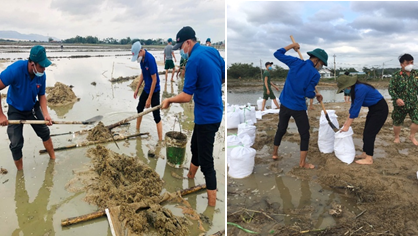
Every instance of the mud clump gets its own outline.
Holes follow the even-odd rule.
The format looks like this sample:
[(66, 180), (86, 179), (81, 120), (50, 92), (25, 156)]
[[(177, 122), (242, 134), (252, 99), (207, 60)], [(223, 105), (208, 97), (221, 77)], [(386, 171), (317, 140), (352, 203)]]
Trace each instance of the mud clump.
[(55, 87), (47, 87), (46, 89), (47, 97), (47, 101), (49, 105), (54, 106), (61, 106), (69, 104), (74, 103), (79, 100), (76, 96), (71, 87), (66, 85), (59, 82), (56, 82), (54, 86)]
[(113, 224), (121, 224), (121, 228), (126, 228), (130, 231), (130, 235), (143, 235), (153, 230), (157, 231), (158, 235), (177, 236), (189, 235), (188, 225), (190, 225), (189, 220), (184, 217), (180, 217), (173, 215), (171, 211), (165, 208), (160, 205), (163, 182), (158, 174), (147, 165), (135, 158), (123, 154), (119, 154), (109, 150), (99, 144), (95, 147), (88, 150), (87, 155), (92, 158), (92, 163), (95, 176), (89, 178), (94, 180), (86, 186), (87, 192), (85, 200), (90, 203), (95, 204), (100, 208), (109, 208), (112, 214), (117, 216), (118, 221)]
[(0, 174), (2, 174), (3, 175), (8, 173), (8, 170), (4, 168), (0, 168)]
[(101, 121), (91, 130), (90, 130), (86, 139), (89, 141), (95, 141), (104, 142), (112, 138), (112, 135), (110, 130), (104, 126), (104, 125)]

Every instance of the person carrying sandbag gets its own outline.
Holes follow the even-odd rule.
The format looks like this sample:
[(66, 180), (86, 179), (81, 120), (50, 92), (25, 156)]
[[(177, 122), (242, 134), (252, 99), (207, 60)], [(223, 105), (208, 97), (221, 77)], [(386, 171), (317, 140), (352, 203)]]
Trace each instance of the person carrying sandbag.
[(362, 106), (370, 108), (367, 115), (363, 135), (363, 152), (360, 156), (356, 156), (356, 158), (362, 159), (355, 162), (359, 164), (373, 164), (373, 155), (376, 136), (386, 121), (388, 114), (388, 107), (387, 103), (381, 94), (371, 85), (360, 81), (355, 77), (346, 76), (346, 77), (337, 77), (337, 84), (338, 88), (337, 93), (341, 93), (345, 88), (351, 88), (350, 94), (351, 96), (351, 106), (349, 112), (349, 116), (340, 131), (344, 133), (348, 131), (354, 119), (358, 117), (360, 110)]

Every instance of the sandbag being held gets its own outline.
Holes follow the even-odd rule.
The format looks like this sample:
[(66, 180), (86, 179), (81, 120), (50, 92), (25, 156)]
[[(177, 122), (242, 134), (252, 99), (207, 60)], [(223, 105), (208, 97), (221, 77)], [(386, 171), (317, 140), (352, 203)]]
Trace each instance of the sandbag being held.
[[(334, 145), (335, 133), (334, 131), (329, 124), (323, 111), (321, 111), (321, 115), (319, 123), (318, 140), (318, 145), (320, 152), (325, 153), (332, 153), (334, 150)], [(337, 117), (339, 117), (335, 114), (335, 110), (327, 110), (328, 115), (332, 123), (338, 128), (339, 126)]]
[(355, 148), (353, 138), (353, 131), (351, 127), (348, 128), (350, 129), (346, 132), (335, 132), (334, 150), (336, 157), (340, 160), (345, 163), (350, 164), (354, 161), (355, 155)]

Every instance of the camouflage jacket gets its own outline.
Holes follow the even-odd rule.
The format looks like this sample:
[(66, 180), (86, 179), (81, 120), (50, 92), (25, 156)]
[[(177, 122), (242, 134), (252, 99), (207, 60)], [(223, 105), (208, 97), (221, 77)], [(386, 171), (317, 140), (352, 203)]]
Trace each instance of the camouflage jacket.
[(388, 89), (389, 93), (392, 98), (394, 106), (397, 106), (396, 101), (399, 98), (403, 100), (405, 104), (404, 109), (410, 109), (418, 106), (418, 101), (418, 71), (414, 70), (410, 71), (410, 76), (398, 69), (393, 75), (390, 81), (389, 87)]

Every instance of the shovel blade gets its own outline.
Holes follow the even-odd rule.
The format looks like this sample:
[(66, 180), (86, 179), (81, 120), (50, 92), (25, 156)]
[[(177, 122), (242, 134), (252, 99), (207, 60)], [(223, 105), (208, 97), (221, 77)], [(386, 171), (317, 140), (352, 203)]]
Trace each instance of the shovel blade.
[(87, 120), (83, 121), (83, 124), (92, 124), (101, 120), (103, 117), (102, 115), (98, 115), (98, 116), (93, 117)]

